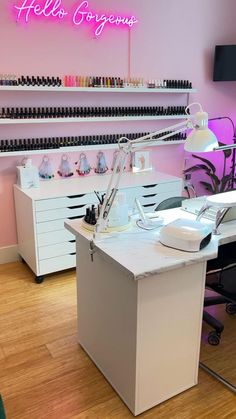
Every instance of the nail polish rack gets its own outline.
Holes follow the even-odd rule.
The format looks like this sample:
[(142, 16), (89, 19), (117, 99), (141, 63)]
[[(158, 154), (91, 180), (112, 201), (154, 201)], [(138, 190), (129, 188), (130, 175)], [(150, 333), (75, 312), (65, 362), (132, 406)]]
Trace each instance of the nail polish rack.
[[(5, 77), (0, 76), (0, 91), (13, 91), (7, 100), (8, 106), (4, 106), (5, 102), (4, 95), (0, 110), (0, 125), (25, 124), (36, 124), (98, 122), (149, 121), (184, 119), (186, 117), (185, 108), (189, 102), (189, 94), (195, 92), (190, 81), (184, 80), (151, 80), (143, 87), (142, 79), (123, 79), (123, 88), (117, 88), (122, 86), (122, 82), (115, 82), (105, 80), (109, 87), (96, 87), (101, 80), (97, 77), (86, 79), (84, 83), (89, 83), (87, 87), (82, 86), (76, 87), (64, 86), (66, 80), (58, 77), (23, 76), (19, 78), (15, 76)], [(16, 100), (17, 91), (32, 92), (73, 92), (93, 92), (97, 93), (104, 92), (110, 93), (117, 92), (123, 92), (124, 94), (145, 93), (144, 101), (147, 102), (147, 93), (177, 93), (181, 94), (179, 102), (185, 106), (170, 106), (172, 100), (171, 96), (166, 102), (169, 106), (164, 106), (163, 102), (154, 100), (149, 102), (160, 106), (120, 106), (124, 100), (124, 96), (121, 100), (119, 106), (107, 106), (107, 97), (101, 99), (102, 106), (93, 106), (95, 99), (92, 95), (91, 100), (81, 95), (81, 100), (87, 102), (90, 106), (74, 106), (69, 105), (59, 106), (21, 106), (22, 101), (21, 96)], [(45, 133), (39, 138), (33, 138), (33, 131), (30, 138), (14, 139), (0, 139), (0, 156), (51, 153), (55, 152), (92, 150), (100, 148), (117, 149), (117, 142), (121, 135), (90, 135), (66, 137), (52, 137), (44, 138)], [(154, 145), (179, 143), (184, 141), (184, 137), (172, 137), (165, 141), (158, 142)], [(132, 133), (123, 135), (132, 139), (136, 135)], [(53, 95), (53, 103), (62, 103)], [(138, 97), (139, 105), (142, 104), (142, 96)], [(2, 129), (2, 137), (9, 138)], [(140, 128), (144, 131), (151, 128), (147, 126)], [(138, 133), (136, 138), (146, 134)], [(20, 98), (20, 102), (17, 107), (15, 104)], [(137, 104), (134, 100), (130, 98), (131, 102)]]
[[(87, 136), (54, 137), (42, 138), (12, 139), (8, 139), (0, 141), (0, 153), (5, 156), (8, 155), (19, 154), (18, 152), (30, 151), (31, 154), (36, 154), (44, 152), (49, 152), (53, 153), (57, 152), (70, 151), (88, 150), (96, 149), (101, 147), (106, 148), (116, 148), (119, 138), (124, 137), (128, 138), (132, 140), (148, 134), (150, 132), (142, 132), (140, 133), (108, 134), (101, 135)], [(186, 133), (178, 133), (160, 142), (160, 144), (174, 143), (182, 143), (186, 138)], [(168, 134), (172, 131), (167, 131), (163, 134)], [(153, 138), (158, 140), (158, 136), (154, 136)], [(147, 144), (147, 146), (153, 146), (153, 144)]]
[(120, 118), (129, 117), (151, 117), (162, 116), (160, 117), (170, 116), (183, 118), (185, 114), (185, 106), (170, 106), (166, 107), (162, 106), (152, 107), (145, 106), (143, 107), (39, 107), (28, 107), (30, 108), (22, 107), (11, 108), (9, 107), (5, 108), (5, 107), (0, 110), (0, 119), (2, 123), (7, 119), (11, 120), (10, 123), (14, 120), (27, 120), (36, 119), (41, 120), (45, 119), (70, 118), (113, 118), (122, 117)]
[(53, 77), (45, 76), (47, 77), (41, 76), (31, 76), (33, 77), (25, 76), (21, 76), (21, 77), (17, 79), (17, 85), (20, 86), (38, 86), (59, 87), (63, 85), (62, 79), (59, 77)]
[(139, 93), (144, 92), (156, 91), (166, 93), (192, 92), (196, 90), (192, 88), (192, 82), (188, 80), (160, 79), (154, 79), (144, 82), (143, 78), (136, 78), (132, 77), (128, 78), (115, 77), (93, 76), (67, 75), (63, 77), (53, 76), (35, 76), (23, 75), (19, 77), (13, 74), (0, 74), (0, 90), (21, 90), (28, 91), (32, 90), (37, 91), (85, 91), (104, 92), (109, 91), (120, 92), (124, 91), (129, 92), (135, 92)]
[(192, 82), (191, 82), (188, 80), (172, 80), (166, 79), (168, 80), (149, 80), (147, 83), (147, 87), (150, 88), (157, 89), (161, 88), (174, 89), (192, 89)]
[[(82, 76), (66, 75), (63, 79), (63, 85), (66, 87), (73, 87), (106, 88), (122, 88), (127, 87), (127, 80), (119, 77), (113, 77), (91, 76), (85, 76), (87, 77)], [(140, 79), (132, 79), (132, 86), (135, 87), (143, 87), (143, 81)]]
[(63, 85), (63, 82), (61, 78), (52, 76), (53, 77), (45, 76), (24, 76), (18, 77), (15, 75), (0, 75), (0, 86), (29, 86), (38, 86), (59, 87)]

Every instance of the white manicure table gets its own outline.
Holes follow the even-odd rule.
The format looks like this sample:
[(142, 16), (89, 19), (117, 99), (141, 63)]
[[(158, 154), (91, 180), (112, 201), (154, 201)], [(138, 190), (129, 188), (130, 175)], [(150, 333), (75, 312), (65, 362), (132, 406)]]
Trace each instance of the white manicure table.
[[(93, 234), (83, 228), (80, 219), (65, 223), (66, 228), (76, 236), (77, 256), (78, 324), (78, 341), (133, 413), (137, 415), (197, 384), (206, 268), (207, 260), (217, 257), (218, 244), (236, 240), (236, 221), (231, 221), (220, 226), (221, 235), (215, 236), (205, 248), (198, 252), (190, 253), (165, 247), (158, 240), (159, 230), (145, 231), (134, 226), (122, 232), (102, 234), (102, 239), (96, 243), (92, 261), (90, 253), (90, 242)], [(164, 218), (165, 223), (178, 218), (195, 218), (195, 216), (179, 209), (171, 209), (160, 213)]]

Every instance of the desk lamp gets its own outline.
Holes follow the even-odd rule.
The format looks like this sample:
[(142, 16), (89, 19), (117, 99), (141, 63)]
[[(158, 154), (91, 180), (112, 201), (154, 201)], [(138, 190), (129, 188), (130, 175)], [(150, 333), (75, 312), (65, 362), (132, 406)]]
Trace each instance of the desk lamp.
[(222, 120), (226, 120), (230, 122), (233, 132), (233, 138), (232, 136), (233, 143), (228, 145), (229, 144), (225, 145), (215, 148), (214, 151), (223, 151), (229, 149), (233, 149), (231, 163), (232, 161), (231, 170), (231, 187), (233, 190), (234, 184), (234, 176), (236, 161), (236, 129), (233, 121), (230, 117), (226, 116), (223, 116), (219, 117), (211, 118), (210, 121)]
[(218, 228), (224, 217), (229, 210), (231, 208), (236, 206), (236, 190), (232, 190), (234, 191), (230, 191), (213, 195), (207, 196), (204, 204), (200, 210), (197, 216), (197, 220), (200, 220), (201, 218), (208, 209), (212, 207), (216, 208), (216, 215), (215, 226), (213, 232), (213, 234), (219, 234), (218, 229)]
[[(219, 146), (216, 136), (208, 127), (208, 114), (204, 112), (200, 103), (196, 103), (194, 102), (186, 107), (185, 111), (186, 115), (186, 119), (179, 123), (138, 138), (130, 141), (127, 137), (121, 137), (118, 142), (119, 150), (117, 154), (112, 175), (107, 189), (105, 197), (95, 228), (93, 238), (94, 242), (99, 236), (99, 233), (106, 230), (108, 220), (108, 216), (119, 188), (120, 179), (124, 171), (127, 155), (132, 151), (138, 148), (144, 148), (146, 144), (154, 143), (163, 140), (176, 134), (187, 130), (192, 129), (185, 142), (185, 150), (190, 151), (201, 152), (212, 151)], [(197, 113), (193, 115), (190, 114), (190, 109), (196, 104), (199, 108)], [(166, 135), (166, 132), (170, 130), (175, 130), (170, 133)]]
[[(205, 202), (198, 213), (197, 220), (200, 220), (204, 215), (206, 211), (212, 207), (214, 207), (216, 211), (215, 225), (213, 230), (213, 234), (219, 234), (218, 229), (219, 226), (229, 209), (236, 206), (236, 191), (232, 190), (232, 191), (215, 194), (216, 195), (206, 196)], [(215, 147), (214, 146), (213, 151), (223, 151), (229, 149), (233, 149), (231, 171), (230, 178), (230, 185), (233, 190), (234, 184), (235, 161), (236, 159), (236, 129), (233, 121), (230, 117), (226, 116), (222, 116), (220, 117), (210, 118), (209, 121), (224, 120), (228, 120), (232, 126), (233, 132), (233, 142), (234, 143)], [(188, 151), (192, 152), (199, 151), (195, 149), (195, 142), (189, 142)]]

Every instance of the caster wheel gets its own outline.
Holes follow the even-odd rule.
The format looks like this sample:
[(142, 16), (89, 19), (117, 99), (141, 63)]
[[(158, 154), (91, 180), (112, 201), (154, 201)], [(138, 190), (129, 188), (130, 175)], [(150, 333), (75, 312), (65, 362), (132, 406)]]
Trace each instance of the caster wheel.
[(37, 276), (35, 277), (35, 281), (37, 284), (41, 284), (44, 280), (44, 276)]
[(226, 309), (225, 307), (227, 313), (230, 315), (232, 315), (236, 313), (236, 304), (231, 303), (227, 303), (226, 305)]
[(215, 346), (219, 344), (220, 342), (220, 336), (221, 338), (220, 334), (218, 334), (214, 331), (213, 331), (209, 333), (208, 338), (208, 343), (211, 345)]

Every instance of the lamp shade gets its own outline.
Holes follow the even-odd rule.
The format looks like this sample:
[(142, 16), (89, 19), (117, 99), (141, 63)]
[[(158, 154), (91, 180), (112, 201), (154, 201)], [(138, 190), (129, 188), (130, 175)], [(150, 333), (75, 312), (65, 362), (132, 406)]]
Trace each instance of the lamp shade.
[(185, 146), (184, 147), (186, 151), (191, 152), (207, 152), (212, 151), (219, 146), (217, 139), (215, 135), (210, 129), (206, 128), (203, 130), (199, 130), (201, 129), (194, 128), (190, 134), (188, 136), (185, 142)]
[(206, 198), (206, 202), (211, 205), (214, 206), (221, 208), (226, 208), (235, 207), (236, 205), (236, 191), (234, 190), (232, 191), (231, 191), (220, 193), (213, 195), (207, 196)]
[(191, 152), (207, 152), (212, 151), (219, 146), (217, 139), (215, 135), (208, 127), (208, 114), (205, 112), (197, 112), (195, 116), (196, 118), (196, 124), (194, 128), (187, 138), (184, 147), (186, 151)]

